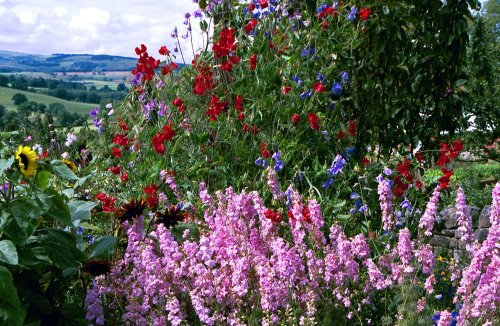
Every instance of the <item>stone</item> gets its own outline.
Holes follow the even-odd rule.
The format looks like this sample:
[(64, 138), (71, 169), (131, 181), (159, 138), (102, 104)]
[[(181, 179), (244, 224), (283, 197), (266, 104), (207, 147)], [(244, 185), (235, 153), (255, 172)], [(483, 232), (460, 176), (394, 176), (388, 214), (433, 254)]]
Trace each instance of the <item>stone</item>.
[(434, 235), (430, 240), (430, 244), (434, 246), (447, 247), (449, 246), (450, 241), (448, 237), (439, 235)]
[(488, 228), (491, 226), (490, 222), (490, 218), (491, 206), (489, 205), (484, 207), (479, 216), (478, 227), (481, 228)]
[(460, 239), (462, 237), (462, 233), (463, 233), (461, 230), (457, 229), (454, 231), (454, 237), (458, 239)]
[(480, 229), (477, 229), (474, 234), (476, 238), (479, 242), (483, 242), (487, 237), (488, 233), (489, 230), (484, 228)]
[(440, 234), (446, 236), (451, 237), (455, 236), (455, 230), (443, 229), (440, 232)]
[(451, 238), (449, 243), (449, 247), (452, 248), (456, 248), (458, 245), (459, 241), (457, 239), (453, 238)]
[(457, 223), (456, 222), (456, 211), (455, 207), (447, 207), (442, 210), (439, 215), (440, 215), (441, 219), (445, 224), (445, 228), (448, 229), (456, 227)]

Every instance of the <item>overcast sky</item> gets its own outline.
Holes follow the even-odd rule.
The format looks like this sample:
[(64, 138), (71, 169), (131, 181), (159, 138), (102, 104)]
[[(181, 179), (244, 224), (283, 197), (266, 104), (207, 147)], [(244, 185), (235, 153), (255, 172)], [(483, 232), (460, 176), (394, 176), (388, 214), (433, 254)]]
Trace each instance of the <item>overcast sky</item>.
[[(106, 54), (136, 57), (134, 48), (143, 42), (150, 49), (149, 53), (155, 57), (159, 56), (157, 51), (161, 45), (166, 45), (171, 50), (174, 46), (174, 41), (170, 35), (176, 25), (178, 29), (180, 39), (187, 46), (189, 40), (182, 40), (180, 36), (185, 33), (184, 16), (186, 12), (194, 13), (198, 6), (190, 0), (0, 0), (0, 50), (5, 50), (38, 54), (68, 53)], [(199, 26), (198, 19), (192, 21), (193, 26)], [(192, 58), (192, 54), (184, 53), (188, 58)], [(193, 35), (199, 38), (196, 29)], [(196, 42), (195, 47), (201, 45)]]

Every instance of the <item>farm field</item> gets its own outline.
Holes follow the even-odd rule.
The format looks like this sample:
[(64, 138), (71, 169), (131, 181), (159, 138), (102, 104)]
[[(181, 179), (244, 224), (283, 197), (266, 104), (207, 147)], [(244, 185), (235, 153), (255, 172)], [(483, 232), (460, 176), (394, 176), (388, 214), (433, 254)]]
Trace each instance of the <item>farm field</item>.
[(7, 109), (11, 109), (15, 108), (12, 101), (13, 96), (18, 93), (24, 94), (30, 101), (34, 101), (38, 103), (42, 103), (48, 106), (52, 103), (59, 103), (65, 106), (65, 107), (68, 112), (74, 112), (86, 115), (93, 108), (97, 106), (96, 104), (92, 104), (69, 101), (46, 95), (42, 94), (33, 93), (5, 87), (0, 87), (0, 104), (4, 105)]

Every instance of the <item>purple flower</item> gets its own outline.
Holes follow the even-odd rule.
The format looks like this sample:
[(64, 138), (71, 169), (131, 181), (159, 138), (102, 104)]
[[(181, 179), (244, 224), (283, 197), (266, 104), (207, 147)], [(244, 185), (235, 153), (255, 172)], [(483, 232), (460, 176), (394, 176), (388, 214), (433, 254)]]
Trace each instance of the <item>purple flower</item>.
[(393, 171), (389, 168), (385, 167), (387, 168), (384, 168), (383, 173), (388, 176), (392, 175)]
[(349, 75), (346, 71), (342, 71), (340, 75), (341, 81), (343, 83), (348, 83), (349, 81)]
[(437, 212), (440, 192), (439, 191), (439, 185), (434, 190), (431, 198), (426, 207), (426, 209), (419, 222), (418, 227), (423, 230), (426, 236), (431, 236), (434, 223)]
[(199, 9), (198, 9), (193, 12), (193, 16), (196, 18), (202, 18), (202, 11)]
[(337, 155), (333, 161), (331, 166), (330, 169), (327, 170), (328, 175), (333, 176), (343, 172), (342, 170), (343, 168), (346, 164), (346, 160), (339, 154), (337, 154)]
[(99, 111), (99, 107), (96, 107), (90, 111), (89, 114), (90, 116), (94, 117), (98, 115)]
[(330, 188), (333, 184), (334, 183), (334, 179), (332, 178), (328, 178), (327, 180), (323, 182), (322, 187), (326, 189)]

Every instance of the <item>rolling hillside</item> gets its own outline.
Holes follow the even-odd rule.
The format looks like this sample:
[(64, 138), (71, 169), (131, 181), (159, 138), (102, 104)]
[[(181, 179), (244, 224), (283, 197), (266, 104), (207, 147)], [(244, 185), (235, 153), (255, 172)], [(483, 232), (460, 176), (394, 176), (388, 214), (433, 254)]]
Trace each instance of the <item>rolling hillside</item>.
[(25, 95), (28, 99), (28, 100), (47, 105), (47, 106), (52, 103), (59, 103), (65, 106), (66, 110), (69, 112), (74, 112), (85, 115), (88, 114), (91, 109), (97, 106), (96, 104), (92, 104), (77, 102), (63, 100), (58, 98), (46, 95), (33, 93), (5, 87), (0, 87), (0, 104), (4, 105), (7, 108), (15, 108), (12, 99), (13, 95), (17, 93), (21, 93)]

